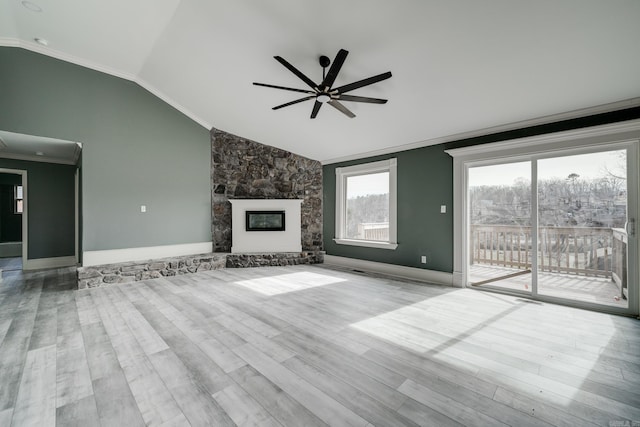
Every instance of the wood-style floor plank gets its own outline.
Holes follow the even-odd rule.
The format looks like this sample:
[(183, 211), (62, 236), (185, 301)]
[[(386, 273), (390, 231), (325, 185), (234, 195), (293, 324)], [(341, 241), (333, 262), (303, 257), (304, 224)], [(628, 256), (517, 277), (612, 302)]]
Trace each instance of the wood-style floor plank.
[(465, 289), (447, 288), (317, 266), (293, 266), (220, 270), (77, 291), (72, 268), (33, 272), (4, 272), (0, 287), (0, 425), (119, 426), (227, 425), (250, 426), (421, 426), (506, 425), (522, 427), (631, 425), (640, 419), (640, 322), (632, 319)]
[(267, 411), (239, 386), (234, 383), (213, 395), (216, 400), (238, 427), (279, 427), (281, 426)]
[(74, 402), (57, 408), (56, 413), (56, 424), (61, 426), (70, 427), (83, 427), (97, 425), (99, 418), (95, 397), (91, 395), (75, 401)]
[(303, 405), (286, 392), (270, 381), (250, 366), (246, 366), (229, 374), (235, 382), (256, 401), (269, 412), (269, 414), (284, 426), (304, 426), (315, 427), (328, 426), (324, 422)]
[(330, 425), (358, 426), (362, 427), (366, 426), (368, 422), (321, 391), (279, 363), (268, 357), (250, 344), (246, 344), (233, 350), (255, 369), (280, 388), (292, 396), (318, 417)]
[(56, 421), (56, 345), (51, 345), (31, 350), (27, 353), (24, 370), (17, 397), (11, 425), (16, 426), (34, 425), (46, 427), (55, 425)]

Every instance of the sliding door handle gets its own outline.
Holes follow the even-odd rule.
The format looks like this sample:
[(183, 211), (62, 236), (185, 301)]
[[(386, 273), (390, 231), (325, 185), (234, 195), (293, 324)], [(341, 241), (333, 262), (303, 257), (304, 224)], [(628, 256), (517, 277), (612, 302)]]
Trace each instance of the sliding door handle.
[(625, 229), (629, 237), (635, 237), (635, 219), (633, 218), (629, 218), (626, 223), (625, 225)]

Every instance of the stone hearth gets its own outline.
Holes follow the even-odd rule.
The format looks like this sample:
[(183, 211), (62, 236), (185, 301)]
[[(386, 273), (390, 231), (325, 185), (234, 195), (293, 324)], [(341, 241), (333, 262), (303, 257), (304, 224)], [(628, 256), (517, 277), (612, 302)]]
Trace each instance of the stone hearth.
[(280, 266), (324, 263), (324, 251), (304, 251), (300, 252), (238, 254), (220, 253), (212, 253), (142, 261), (84, 267), (77, 268), (78, 289), (92, 288), (159, 278), (169, 276), (191, 274), (204, 271), (228, 268), (242, 268), (272, 266)]

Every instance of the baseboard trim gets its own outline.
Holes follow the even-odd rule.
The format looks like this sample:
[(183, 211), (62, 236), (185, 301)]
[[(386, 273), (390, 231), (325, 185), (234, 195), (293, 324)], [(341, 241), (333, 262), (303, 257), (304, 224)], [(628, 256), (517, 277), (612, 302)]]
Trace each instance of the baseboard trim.
[(75, 256), (66, 256), (64, 257), (43, 258), (37, 259), (28, 259), (23, 262), (23, 270), (34, 270), (56, 268), (76, 266), (77, 261)]
[(453, 274), (444, 272), (397, 265), (358, 259), (329, 255), (324, 255), (324, 264), (360, 270), (367, 272), (383, 274), (391, 276), (445, 286), (453, 286)]
[(118, 249), (111, 250), (87, 251), (83, 251), (83, 266), (91, 266), (118, 263), (132, 261), (139, 261), (153, 259), (192, 255), (203, 253), (212, 253), (212, 242), (200, 242), (195, 243), (172, 245)]

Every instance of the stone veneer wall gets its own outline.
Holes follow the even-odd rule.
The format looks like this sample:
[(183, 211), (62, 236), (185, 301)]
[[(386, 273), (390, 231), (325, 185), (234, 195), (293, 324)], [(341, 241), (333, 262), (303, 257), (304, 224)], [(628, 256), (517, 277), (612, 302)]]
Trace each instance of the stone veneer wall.
[(225, 254), (221, 253), (203, 254), (168, 258), (133, 262), (83, 267), (77, 268), (78, 289), (101, 287), (115, 284), (132, 282), (171, 276), (195, 273), (203, 271), (227, 268), (241, 268), (271, 266), (280, 266), (324, 263), (324, 252), (318, 251), (308, 252), (252, 254)]
[(212, 236), (214, 252), (231, 252), (231, 205), (228, 199), (303, 199), (301, 207), (302, 251), (319, 251), (323, 250), (322, 227), (322, 166), (319, 162), (273, 147), (239, 137), (214, 128), (211, 131), (212, 153), (212, 169), (211, 173), (212, 195)]

